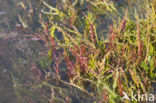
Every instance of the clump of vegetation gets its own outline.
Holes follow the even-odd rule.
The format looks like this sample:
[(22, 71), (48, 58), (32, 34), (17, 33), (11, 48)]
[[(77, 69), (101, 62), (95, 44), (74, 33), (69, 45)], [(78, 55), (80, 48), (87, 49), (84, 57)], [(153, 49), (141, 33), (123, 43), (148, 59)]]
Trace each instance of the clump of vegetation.
[[(45, 42), (48, 48), (48, 55), (52, 65), (52, 70), (55, 71), (58, 81), (64, 83), (64, 84), (73, 86), (77, 88), (91, 96), (96, 97), (102, 102), (107, 102), (114, 103), (112, 102), (122, 101), (123, 92), (130, 94), (132, 91), (136, 93), (145, 93), (151, 90), (150, 85), (152, 81), (156, 79), (156, 40), (156, 33), (155, 29), (156, 21), (155, 6), (153, 1), (147, 2), (145, 16), (137, 13), (134, 14), (134, 19), (130, 18), (128, 9), (125, 10), (124, 16), (119, 19), (111, 17), (119, 14), (113, 2), (106, 0), (82, 0), (75, 2), (66, 1), (62, 0), (56, 7), (54, 7), (45, 2), (43, 2), (46, 8), (42, 10), (42, 16), (40, 13), (40, 22), (42, 26), (42, 38)], [(103, 30), (107, 28), (102, 29), (101, 25), (107, 27), (109, 26), (109, 30), (106, 34)], [(106, 25), (105, 19), (108, 19), (112, 21), (112, 25)], [(43, 20), (43, 15), (46, 15), (46, 20)], [(62, 74), (65, 74), (67, 78), (62, 77)], [(110, 17), (110, 19), (106, 17)]]

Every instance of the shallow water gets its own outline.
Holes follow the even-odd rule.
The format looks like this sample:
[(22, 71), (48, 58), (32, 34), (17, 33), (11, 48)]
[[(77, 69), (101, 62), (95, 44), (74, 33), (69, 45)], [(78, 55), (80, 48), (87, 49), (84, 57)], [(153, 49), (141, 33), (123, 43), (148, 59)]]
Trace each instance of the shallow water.
[[(33, 41), (29, 41), (27, 37), (27, 35), (33, 33), (31, 30), (35, 30), (39, 25), (39, 23), (35, 20), (38, 18), (32, 18), (33, 23), (30, 23), (31, 29), (24, 31), (19, 22), (18, 15), (21, 14), (27, 19), (31, 20), (31, 17), (27, 16), (31, 13), (24, 11), (23, 13), (24, 5), (22, 8), (21, 0), (0, 0), (0, 103), (48, 103), (50, 98), (51, 98), (51, 92), (52, 90), (55, 96), (56, 94), (56, 98), (59, 102), (57, 103), (67, 102), (78, 103), (82, 102), (83, 103), (92, 103), (97, 100), (94, 98), (92, 98), (76, 89), (62, 84), (57, 84), (57, 80), (51, 80), (50, 82), (55, 90), (53, 90), (51, 86), (50, 89), (48, 85), (42, 82), (43, 77), (41, 76), (45, 75), (41, 69), (41, 73), (39, 76), (37, 71), (33, 71), (32, 69), (33, 65), (36, 68), (43, 68), (48, 67), (46, 64), (48, 60), (47, 58), (39, 55), (39, 51), (43, 51), (46, 50), (44, 43)], [(29, 11), (30, 7), (30, 4), (24, 0), (23, 1), (28, 4), (25, 6), (28, 6), (27, 10)], [(40, 3), (38, 2), (34, 2), (37, 0), (34, 0), (32, 5), (35, 6), (35, 3)], [(122, 3), (121, 0), (119, 0), (119, 5), (123, 4)], [(33, 13), (35, 14), (33, 15), (37, 17), (37, 13)], [(21, 6), (17, 6), (18, 3)], [(33, 9), (37, 11), (39, 10)]]
[[(49, 59), (45, 57), (40, 55), (39, 54), (40, 51), (44, 51), (46, 49), (43, 42), (36, 42), (35, 36), (33, 40), (34, 41), (30, 41), (29, 36), (33, 33), (31, 29), (35, 30), (39, 25), (37, 21), (34, 20), (38, 18), (33, 18), (29, 17), (30, 2), (27, 2), (24, 0), (24, 3), (28, 5), (27, 10), (27, 11), (22, 12), (23, 8), (24, 10), (24, 5), (23, 5), (21, 0), (2, 0), (4, 1), (0, 1), (0, 103), (48, 103), (52, 92), (51, 93), (52, 89), (54, 94), (56, 95), (55, 99), (60, 103), (64, 102), (67, 100), (76, 103), (80, 103), (80, 101), (93, 101), (93, 99), (89, 98), (89, 97), (78, 90), (74, 88), (61, 84), (56, 84), (56, 80), (52, 80), (50, 81), (50, 85), (57, 89), (53, 90), (52, 87), (47, 86), (49, 85), (49, 84), (44, 84), (41, 79), (44, 79), (44, 71), (37, 68), (47, 68), (46, 63)], [(19, 13), (21, 15), (28, 20), (32, 19), (33, 22), (27, 22), (31, 24), (29, 25), (32, 28), (24, 31), (19, 22), (19, 21), (18, 17)], [(34, 5), (39, 2), (31, 1), (31, 2), (35, 3), (31, 5)], [(32, 69), (33, 67), (36, 68), (34, 72)], [(37, 15), (34, 12), (33, 16)], [(17, 6), (18, 3), (21, 6)], [(35, 8), (34, 10), (38, 11)]]

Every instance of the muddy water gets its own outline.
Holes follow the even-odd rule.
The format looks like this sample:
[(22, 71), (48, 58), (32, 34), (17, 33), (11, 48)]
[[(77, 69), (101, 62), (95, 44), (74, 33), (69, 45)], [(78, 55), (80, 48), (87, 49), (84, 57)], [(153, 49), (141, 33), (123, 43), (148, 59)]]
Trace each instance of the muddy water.
[[(28, 41), (26, 36), (28, 32), (23, 32), (21, 29), (23, 28), (15, 28), (16, 24), (18, 24), (19, 23), (18, 18), (18, 14), (22, 14), (23, 9), (22, 4), (22, 0), (0, 0), (0, 103), (48, 103), (49, 101), (50, 92), (46, 88), (42, 90), (41, 88), (37, 89), (33, 89), (30, 87), (36, 86), (40, 84), (39, 80), (36, 79), (36, 74), (32, 73), (31, 68), (33, 63), (35, 64), (39, 63), (42, 58), (43, 57), (39, 57), (38, 52), (38, 51), (42, 51), (44, 50), (44, 46), (38, 42), (34, 42)], [(21, 6), (17, 7), (17, 5), (18, 4)]]
[(31, 69), (36, 68), (44, 68), (44, 69), (49, 66), (39, 64), (46, 64), (46, 62), (48, 62), (47, 58), (43, 57), (37, 53), (40, 51), (44, 51), (45, 50), (44, 45), (39, 42), (27, 41), (27, 40), (24, 34), (22, 34), (15, 32), (11, 32), (6, 34), (2, 33), (3, 37), (0, 37), (0, 89), (0, 103), (48, 103), (50, 98), (51, 98), (52, 93), (56, 96), (55, 99), (56, 103), (66, 103), (67, 101), (73, 103), (87, 102), (89, 103), (96, 100), (87, 95), (78, 90), (78, 89), (70, 87), (59, 83), (58, 84), (56, 80), (50, 80), (48, 83), (50, 84), (46, 84), (42, 81), (43, 79), (44, 74), (40, 73), (36, 71), (35, 72)]
[[(26, 42), (23, 36), (20, 36), (23, 34), (19, 34), (15, 32), (11, 32), (6, 34), (1, 34), (5, 36), (1, 37), (0, 38), (0, 79), (0, 103), (28, 103), (24, 101), (30, 101), (28, 97), (26, 97), (30, 95), (26, 94), (24, 96), (24, 93), (30, 92), (30, 90), (24, 88), (31, 86), (30, 80), (34, 80), (31, 78), (33, 74), (31, 74), (31, 63), (37, 61), (36, 59), (38, 58), (39, 59), (36, 54), (37, 54), (37, 50), (42, 50), (40, 49), (35, 49), (31, 46), (34, 45), (32, 46), (38, 45), (36, 46), (40, 47), (39, 44), (35, 44)], [(34, 57), (34, 61), (32, 61), (32, 58)], [(28, 98), (25, 100), (21, 98), (23, 98)]]
[[(30, 2), (23, 0), (0, 0), (0, 103), (49, 103), (50, 99), (51, 97), (52, 99), (52, 94), (54, 95), (53, 100), (57, 101), (57, 103), (62, 103), (71, 102), (78, 103), (86, 101), (90, 102), (94, 101), (96, 101), (91, 98), (87, 96), (87, 95), (76, 89), (62, 84), (58, 84), (55, 80), (51, 80), (50, 79), (49, 84), (45, 84), (43, 81), (45, 73), (44, 68), (48, 73), (49, 67), (48, 62), (48, 58), (44, 56), (39, 55), (39, 52), (45, 51), (46, 49), (45, 45), (40, 40), (39, 42), (35, 41), (31, 41), (29, 40), (29, 36), (33, 33), (31, 29), (35, 30), (38, 26), (39, 25), (37, 21), (34, 21), (38, 18), (33, 18), (29, 17), (29, 13), (28, 13), (22, 9), (26, 8), (23, 6), (28, 6), (27, 10), (29, 11), (30, 5)], [(23, 16), (26, 20), (29, 20), (33, 22), (28, 22), (30, 27), (32, 27), (25, 31), (21, 26), (19, 22), (18, 16), (19, 14)], [(23, 5), (22, 2), (23, 2), (28, 5)], [(35, 5), (36, 4), (31, 4), (31, 5)], [(34, 16), (36, 15), (34, 12)]]

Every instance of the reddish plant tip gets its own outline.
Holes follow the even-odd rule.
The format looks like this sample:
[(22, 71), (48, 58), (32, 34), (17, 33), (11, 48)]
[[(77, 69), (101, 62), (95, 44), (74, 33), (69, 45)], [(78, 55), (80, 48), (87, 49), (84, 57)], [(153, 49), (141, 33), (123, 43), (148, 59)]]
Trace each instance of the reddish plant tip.
[(113, 27), (112, 24), (109, 28), (109, 30), (108, 34), (111, 35), (112, 34), (114, 30), (113, 31)]
[(90, 37), (93, 43), (94, 42), (95, 44), (96, 41), (95, 36), (94, 27), (92, 23), (90, 23)]
[(54, 54), (55, 61), (54, 62), (55, 64), (54, 69), (57, 75), (59, 75), (60, 70), (59, 67), (61, 58), (61, 54), (60, 53), (57, 57), (56, 54)]
[(142, 51), (141, 41), (140, 32), (139, 22), (139, 18), (138, 17), (137, 24), (137, 39), (138, 51), (138, 59), (142, 58), (141, 57)]
[(53, 37), (51, 37), (51, 42), (52, 46), (55, 46), (56, 45), (55, 41)]
[(122, 21), (121, 26), (120, 28), (122, 28), (119, 30), (123, 32), (125, 28), (126, 24), (127, 21), (126, 21), (128, 10), (126, 9), (124, 17)]

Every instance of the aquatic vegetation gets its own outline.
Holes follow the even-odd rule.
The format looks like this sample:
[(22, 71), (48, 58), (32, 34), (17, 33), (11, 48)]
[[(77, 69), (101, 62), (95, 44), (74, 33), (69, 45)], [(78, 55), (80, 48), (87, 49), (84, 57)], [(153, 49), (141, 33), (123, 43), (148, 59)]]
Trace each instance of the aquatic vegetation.
[[(152, 82), (156, 80), (156, 28), (155, 0), (145, 0), (141, 1), (133, 0), (125, 0), (125, 2), (118, 0), (61, 0), (53, 2), (53, 0), (39, 0), (37, 5), (33, 5), (32, 1), (23, 1), (17, 3), (16, 5), (19, 10), (22, 9), (17, 17), (19, 21), (13, 24), (20, 30), (25, 30), (27, 34), (23, 36), (24, 41), (18, 38), (19, 42), (12, 48), (8, 49), (5, 45), (12, 44), (12, 41), (4, 41), (0, 54), (4, 53), (3, 58), (9, 54), (11, 49), (15, 54), (10, 55), (9, 60), (13, 62), (11, 65), (14, 69), (15, 72), (10, 73), (10, 77), (12, 78), (12, 84), (16, 96), (21, 102), (25, 101), (34, 102), (61, 102), (67, 102), (71, 103), (74, 102), (73, 95), (75, 95), (75, 98), (89, 102), (107, 103), (138, 102), (134, 100), (130, 101), (122, 98), (127, 93), (129, 97), (133, 91), (134, 94), (151, 93), (152, 89)], [(31, 49), (24, 49), (23, 42), (32, 42), (30, 45)], [(25, 61), (25, 59), (20, 58), (21, 54), (15, 52), (28, 53), (23, 56), (30, 59), (30, 61)], [(1, 35), (0, 37), (9, 38), (14, 38), (18, 35), (13, 36)], [(136, 2), (142, 3), (144, 4), (136, 6)], [(32, 43), (37, 43), (42, 44), (35, 46)], [(0, 16), (5, 14), (4, 12), (0, 12)], [(3, 52), (4, 49), (8, 50), (7, 53)], [(117, 2), (122, 2), (122, 4), (117, 4)], [(34, 101), (33, 98), (39, 98)], [(17, 56), (20, 60), (16, 60)], [(21, 64), (20, 67), (16, 65)], [(0, 23), (3, 23), (3, 19)], [(37, 51), (40, 57), (36, 52)], [(35, 50), (35, 52), (31, 50)], [(29, 69), (22, 69), (27, 68)]]
[[(108, 32), (107, 31), (108, 38), (104, 37), (102, 33), (101, 29), (97, 29), (102, 23), (101, 19), (104, 19), (105, 15), (110, 16), (119, 14), (113, 2), (107, 0), (103, 1), (95, 0), (87, 0), (77, 5), (73, 2), (68, 1), (59, 3), (56, 7), (54, 7), (43, 1), (43, 3), (47, 9), (42, 10), (43, 15), (40, 15), (40, 19), (42, 26), (45, 39), (44, 40), (50, 50), (48, 52), (50, 61), (54, 64), (52, 68), (58, 77), (58, 81), (67, 85), (73, 86), (79, 89), (89, 95), (98, 99), (103, 102), (108, 102), (115, 103), (123, 100), (121, 97), (123, 96), (123, 92), (130, 94), (132, 91), (136, 93), (145, 93), (151, 90), (150, 85), (152, 81), (150, 80), (155, 80), (156, 76), (155, 70), (156, 60), (156, 51), (155, 30), (156, 16), (155, 12), (154, 5), (147, 2), (146, 7), (145, 15), (143, 18), (141, 14), (136, 13), (133, 15), (135, 19), (130, 18), (128, 9), (125, 10), (124, 16), (117, 19), (111, 18), (112, 23)], [(61, 75), (63, 73), (69, 78), (62, 78)], [(48, 21), (41, 18), (47, 15)], [(66, 71), (62, 70), (66, 67)]]

